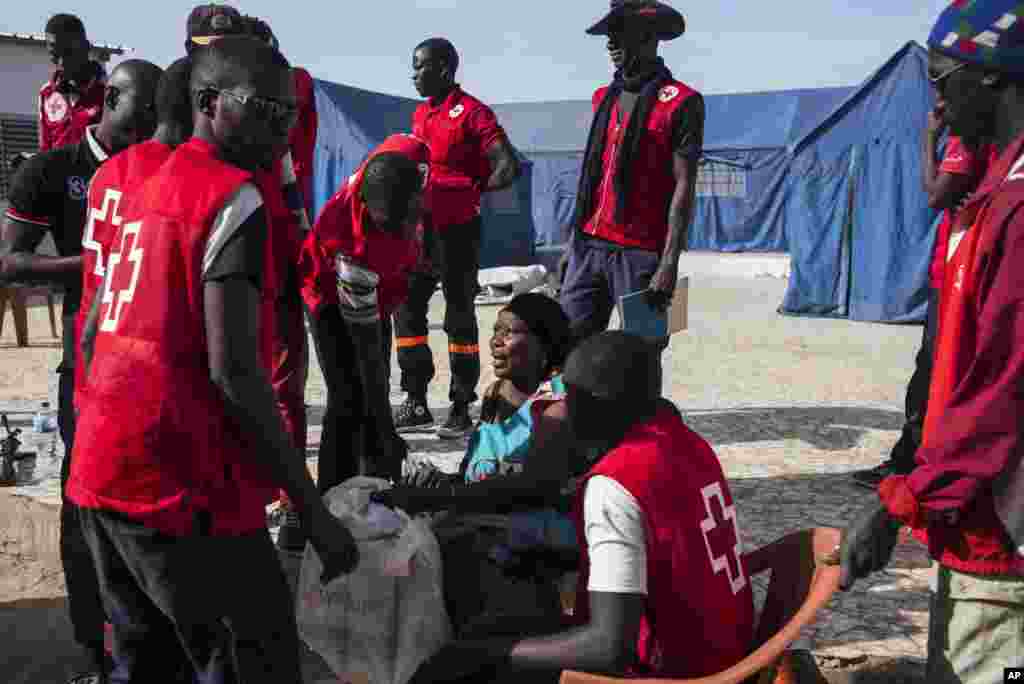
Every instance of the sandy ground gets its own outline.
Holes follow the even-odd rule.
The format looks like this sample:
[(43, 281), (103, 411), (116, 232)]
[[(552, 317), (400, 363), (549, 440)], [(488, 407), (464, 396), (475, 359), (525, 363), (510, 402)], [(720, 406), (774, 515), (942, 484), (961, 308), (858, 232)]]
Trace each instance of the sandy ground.
[[(920, 337), (920, 328), (781, 317), (775, 313), (787, 285), (778, 278), (701, 277), (691, 283), (690, 331), (675, 337), (666, 358), (666, 394), (682, 408), (690, 424), (713, 443), (731, 480), (740, 511), (745, 546), (751, 549), (788, 531), (819, 524), (843, 526), (870, 496), (850, 483), (848, 472), (877, 464), (895, 441), (902, 422), (903, 393)], [(0, 634), (9, 635), (0, 649), (0, 680), (7, 682), (58, 682), (76, 663), (64, 606), (64, 587), (55, 550), (56, 527), (52, 493), (33, 500), (0, 492)], [(831, 603), (813, 633), (814, 650), (832, 682), (905, 682), (919, 677), (925, 644), (927, 559), (919, 546), (902, 545), (891, 569)], [(0, 337), (0, 409), (29, 412), (53, 390), (53, 372), (61, 355), (57, 341), (50, 338), (44, 306), (31, 310), (31, 347), (17, 350), (10, 318)], [(314, 362), (306, 397), (311, 409), (310, 448), (319, 442), (318, 424), (324, 398), (322, 378)], [(447, 410), (448, 355), (436, 353), (437, 374), (429, 399), (439, 421)], [(429, 436), (411, 439), (413, 450), (441, 460), (457, 458), (461, 445), (442, 444)], [(431, 342), (439, 353), (446, 341), (440, 327), (444, 305), (438, 296), (431, 307)], [(498, 308), (479, 308), (482, 338), (485, 342)], [(490, 358), (484, 344), (482, 388), (491, 381)], [(310, 682), (326, 681), (324, 672), (313, 664), (307, 674)], [(397, 366), (392, 372), (393, 403), (399, 403)], [(28, 546), (25, 534), (39, 541)]]

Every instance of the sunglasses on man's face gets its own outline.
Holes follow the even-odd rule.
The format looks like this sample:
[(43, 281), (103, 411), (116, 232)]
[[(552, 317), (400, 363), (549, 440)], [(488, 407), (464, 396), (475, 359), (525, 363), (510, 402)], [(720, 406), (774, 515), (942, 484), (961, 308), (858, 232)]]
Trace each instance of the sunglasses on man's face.
[(935, 88), (941, 88), (945, 81), (953, 74), (967, 67), (969, 63), (963, 62), (955, 66), (936, 76), (929, 76), (929, 83)]
[(203, 90), (218, 96), (224, 95), (236, 101), (255, 115), (263, 119), (275, 122), (290, 129), (296, 122), (298, 117), (298, 108), (294, 105), (285, 103), (266, 97), (251, 95), (242, 95), (226, 90), (220, 90), (213, 88), (207, 88)]

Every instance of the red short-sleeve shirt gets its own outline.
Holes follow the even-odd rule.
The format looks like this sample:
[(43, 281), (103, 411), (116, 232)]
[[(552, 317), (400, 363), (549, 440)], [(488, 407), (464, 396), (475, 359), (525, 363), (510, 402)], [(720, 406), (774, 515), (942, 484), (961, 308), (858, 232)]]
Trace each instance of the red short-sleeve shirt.
[(427, 101), (420, 104), (413, 114), (413, 133), (424, 140), (430, 148), (432, 182), (428, 202), (434, 227), (442, 231), (447, 226), (465, 223), (479, 215), (482, 189), (490, 176), (491, 168), (486, 153), (489, 147), (506, 135), (492, 109), (457, 86), (444, 100), (435, 103)]
[[(940, 173), (970, 176), (976, 184), (984, 175), (993, 155), (993, 151), (987, 147), (982, 153), (976, 153), (966, 146), (959, 137), (950, 136), (944, 157), (939, 168)], [(945, 210), (939, 227), (929, 271), (929, 281), (933, 288), (940, 289), (944, 270), (950, 235), (956, 210)]]

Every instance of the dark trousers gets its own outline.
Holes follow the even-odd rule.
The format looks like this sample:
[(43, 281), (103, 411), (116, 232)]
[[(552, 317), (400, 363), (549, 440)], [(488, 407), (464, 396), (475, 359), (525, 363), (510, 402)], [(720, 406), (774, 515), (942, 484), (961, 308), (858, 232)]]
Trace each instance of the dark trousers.
[(571, 323), (574, 337), (579, 341), (607, 329), (613, 312), (622, 296), (647, 289), (660, 263), (661, 256), (658, 252), (624, 247), (605, 241), (576, 235), (571, 242), (567, 271), (560, 295), (560, 303)]
[(194, 534), (184, 537), (169, 537), (114, 513), (82, 509), (82, 527), (97, 569), (105, 605), (111, 617), (114, 657), (111, 684), (147, 684), (169, 682), (211, 684), (302, 683), (300, 650), (291, 593), (267, 530), (237, 537), (210, 537), (199, 524)]
[[(366, 404), (356, 351), (347, 324), (343, 319), (338, 306), (325, 306), (319, 314), (310, 317), (316, 352), (324, 378), (327, 393), (326, 410), (323, 418), (321, 440), (318, 456), (318, 489), (322, 494), (349, 478), (358, 475), (379, 473), (377, 459), (380, 452), (378, 430)], [(390, 387), (391, 323), (387, 316), (381, 320), (386, 374), (379, 381)]]
[(64, 495), (70, 472), (75, 430), (75, 415), (73, 403), (74, 383), (74, 370), (63, 366), (59, 370), (58, 401), (58, 427), (65, 446), (65, 454), (61, 467), (61, 489), (62, 503), (60, 521), (60, 550), (68, 597), (70, 617), (75, 641), (93, 652), (97, 668), (103, 664), (103, 644), (105, 615), (95, 568), (91, 554), (83, 536), (79, 518), (79, 508)]
[[(569, 246), (569, 258), (565, 279), (560, 292), (560, 303), (570, 321), (575, 342), (579, 342), (595, 334), (607, 330), (612, 312), (617, 307), (621, 297), (647, 289), (660, 264), (661, 254), (654, 251), (625, 247), (609, 242), (576, 234)], [(668, 347), (668, 338), (655, 343), (660, 352)]]
[(475, 306), (478, 282), (481, 221), (479, 217), (469, 223), (447, 227), (439, 231), (427, 230), (424, 246), (431, 261), (430, 272), (415, 272), (410, 276), (408, 297), (395, 316), (398, 356), (402, 375), (401, 388), (412, 396), (425, 397), (430, 382), (436, 373), (433, 358), (428, 342), (428, 317), (429, 302), (440, 281), (445, 300), (444, 329), (448, 337), (451, 378), (449, 397), (453, 403), (469, 404), (477, 399), (476, 388), (480, 377), (479, 334)]
[(889, 461), (892, 467), (901, 472), (910, 472), (915, 466), (915, 454), (921, 443), (930, 387), (938, 323), (939, 290), (931, 289), (920, 349), (917, 354), (915, 370), (908, 384), (905, 397), (905, 421), (900, 438), (894, 446), (890, 454)]

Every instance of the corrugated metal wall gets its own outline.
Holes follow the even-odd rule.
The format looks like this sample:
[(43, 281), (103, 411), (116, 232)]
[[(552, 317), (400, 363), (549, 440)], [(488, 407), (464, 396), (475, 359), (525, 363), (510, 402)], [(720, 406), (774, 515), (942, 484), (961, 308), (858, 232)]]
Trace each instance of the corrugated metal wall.
[(38, 140), (37, 121), (35, 117), (24, 115), (0, 113), (0, 200), (6, 200), (10, 179), (10, 160), (12, 156), (21, 153), (35, 153), (38, 149)]

